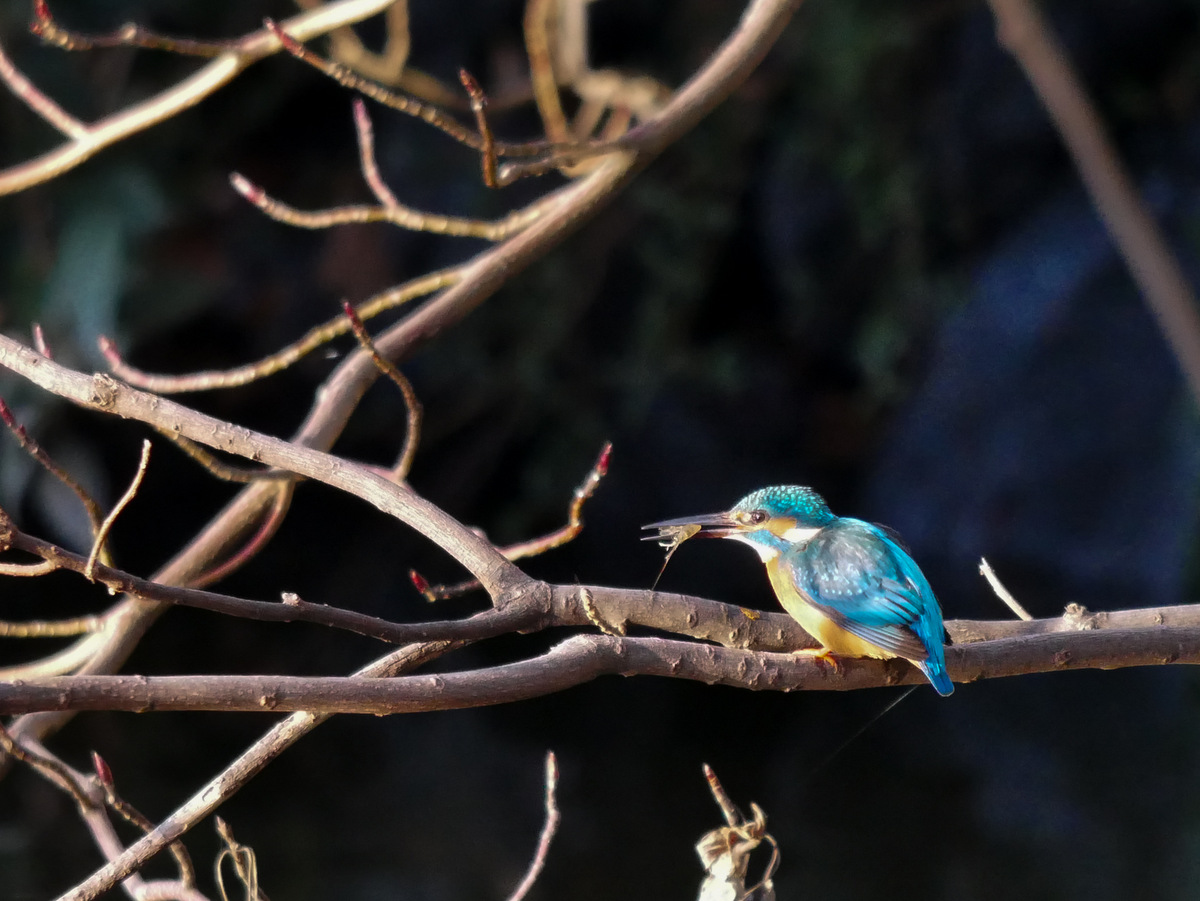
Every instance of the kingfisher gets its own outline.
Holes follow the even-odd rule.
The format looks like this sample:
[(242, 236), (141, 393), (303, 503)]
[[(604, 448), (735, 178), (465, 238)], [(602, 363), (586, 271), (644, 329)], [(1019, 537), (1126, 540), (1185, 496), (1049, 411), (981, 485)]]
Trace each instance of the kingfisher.
[(820, 650), (811, 652), (836, 664), (836, 657), (903, 658), (918, 667), (942, 697), (954, 690), (945, 666), (943, 616), (931, 586), (909, 553), (883, 528), (858, 519), (835, 516), (819, 494), (805, 486), (778, 486), (760, 489), (744, 497), (727, 512), (686, 517), (647, 525), (671, 551), (689, 537), (730, 538), (750, 545), (764, 562), (772, 588), (785, 611), (822, 645)]

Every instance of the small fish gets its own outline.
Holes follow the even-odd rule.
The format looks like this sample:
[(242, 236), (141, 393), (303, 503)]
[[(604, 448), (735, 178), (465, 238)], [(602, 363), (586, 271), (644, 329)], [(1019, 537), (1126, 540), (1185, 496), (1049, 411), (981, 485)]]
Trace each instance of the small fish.
[(655, 541), (667, 551), (662, 566), (651, 587), (651, 592), (655, 589), (671, 558), (680, 545), (701, 531), (702, 525), (695, 523), (673, 523), (667, 524), (655, 524), (644, 527), (657, 529), (658, 534), (644, 536), (642, 540), (650, 540)]

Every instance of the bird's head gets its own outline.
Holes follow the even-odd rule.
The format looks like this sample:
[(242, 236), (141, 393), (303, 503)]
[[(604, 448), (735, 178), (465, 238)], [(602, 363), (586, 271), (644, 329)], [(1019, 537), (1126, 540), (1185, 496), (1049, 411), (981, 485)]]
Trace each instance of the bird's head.
[(649, 537), (669, 539), (675, 544), (692, 537), (730, 538), (752, 545), (764, 560), (771, 560), (788, 546), (806, 542), (835, 518), (822, 498), (810, 488), (802, 486), (776, 486), (755, 491), (743, 498), (727, 512), (686, 517), (650, 524), (643, 528), (659, 530), (659, 535)]

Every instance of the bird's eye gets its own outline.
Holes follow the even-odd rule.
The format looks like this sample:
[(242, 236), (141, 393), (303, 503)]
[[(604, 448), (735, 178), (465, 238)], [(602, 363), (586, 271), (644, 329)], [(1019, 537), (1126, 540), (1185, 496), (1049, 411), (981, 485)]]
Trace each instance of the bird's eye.
[(766, 511), (760, 510), (755, 510), (750, 513), (748, 517), (749, 522), (754, 525), (759, 525), (765, 522), (768, 518)]

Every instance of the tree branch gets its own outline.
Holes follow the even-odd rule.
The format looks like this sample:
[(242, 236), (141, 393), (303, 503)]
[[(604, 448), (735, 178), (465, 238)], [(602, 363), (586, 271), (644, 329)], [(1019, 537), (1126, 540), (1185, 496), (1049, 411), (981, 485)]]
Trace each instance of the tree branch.
[[(351, 677), (232, 676), (64, 676), (0, 685), (0, 715), (45, 710), (120, 710), (143, 712), (163, 710), (390, 714), (425, 712), (511, 703), (559, 692), (605, 675), (654, 675), (757, 690), (846, 690), (923, 682), (925, 677), (904, 661), (840, 658), (837, 670), (810, 656), (749, 651), (659, 638), (625, 638), (601, 635), (578, 635), (567, 639), (540, 657), (485, 669), (380, 680)], [(948, 669), (956, 682), (1090, 668), (1108, 669), (1176, 663), (1200, 664), (1200, 626), (1138, 630), (1114, 629), (1043, 633), (947, 648)]]

